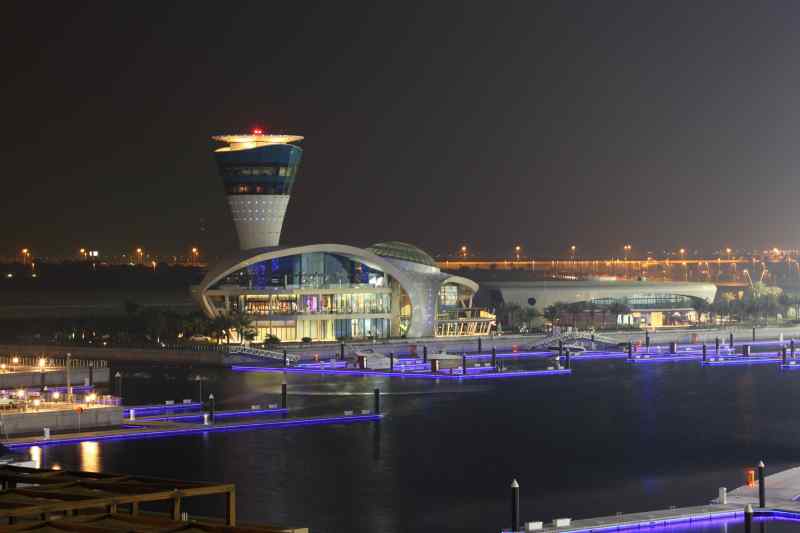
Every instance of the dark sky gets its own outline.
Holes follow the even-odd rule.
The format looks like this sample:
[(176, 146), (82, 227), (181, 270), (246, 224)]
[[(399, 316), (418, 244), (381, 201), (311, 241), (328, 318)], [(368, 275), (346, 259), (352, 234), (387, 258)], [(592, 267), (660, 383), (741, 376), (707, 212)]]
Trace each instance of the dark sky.
[[(538, 255), (561, 254), (574, 242), (584, 254), (616, 254), (627, 241), (638, 251), (678, 247), (712, 249), (727, 246), (797, 246), (800, 83), (800, 7), (794, 2), (472, 2), (380, 2), (323, 2), (235, 2), (62, 2), (5, 4), (0, 41), (3, 47), (3, 197), (0, 209), (0, 256), (29, 245), (39, 254), (67, 254), (84, 245), (110, 254), (136, 245), (171, 254), (197, 244), (214, 254), (236, 248), (235, 235), (211, 153), (213, 133), (246, 130), (255, 124), (306, 135), (304, 160), (282, 234), (285, 243), (340, 242), (366, 245), (379, 240), (406, 240), (437, 254), (455, 249), (463, 240), (484, 254), (505, 253), (517, 242)], [(199, 234), (201, 217), (208, 231)]]

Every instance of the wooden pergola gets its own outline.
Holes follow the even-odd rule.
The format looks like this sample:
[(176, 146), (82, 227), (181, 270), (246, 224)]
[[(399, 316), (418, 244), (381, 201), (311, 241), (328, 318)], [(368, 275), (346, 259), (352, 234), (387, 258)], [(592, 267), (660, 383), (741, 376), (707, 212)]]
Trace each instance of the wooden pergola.
[(141, 504), (153, 502), (165, 502), (170, 505), (172, 521), (178, 522), (182, 519), (181, 504), (183, 499), (196, 496), (223, 495), (226, 500), (225, 524), (230, 527), (236, 526), (236, 503), (235, 485), (170, 480), (142, 476), (32, 468), (6, 465), (0, 465), (0, 519), (7, 518), (9, 526), (15, 524), (19, 518), (38, 518), (42, 521), (49, 521), (54, 517), (63, 518), (91, 512), (119, 516), (138, 517)]

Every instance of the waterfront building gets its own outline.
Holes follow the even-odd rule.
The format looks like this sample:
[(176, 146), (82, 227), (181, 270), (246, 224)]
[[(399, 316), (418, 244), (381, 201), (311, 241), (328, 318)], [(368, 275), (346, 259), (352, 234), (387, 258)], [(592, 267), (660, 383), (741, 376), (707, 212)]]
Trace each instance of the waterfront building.
[(241, 312), (253, 318), (254, 342), (262, 342), (273, 336), (283, 341), (315, 340), (328, 341), (340, 339), (488, 335), (495, 317), (472, 303), (479, 286), (465, 277), (443, 273), (429, 254), (410, 244), (399, 242), (384, 242), (365, 248), (333, 243), (290, 246), (279, 246), (281, 229), (303, 151), (295, 145), (303, 137), (292, 135), (270, 135), (255, 131), (247, 135), (222, 135), (213, 138), (228, 145), (215, 153), (239, 239), (240, 251), (212, 266), (200, 285), (192, 288), (193, 295), (209, 318)]
[(715, 284), (698, 282), (665, 282), (590, 279), (573, 281), (481, 281), (481, 290), (477, 297), (478, 302), (491, 308), (504, 304), (513, 303), (525, 308), (535, 307), (540, 310), (556, 303), (578, 303), (593, 304), (596, 309), (608, 308), (613, 303), (625, 304), (632, 311), (618, 318), (620, 326), (657, 327), (684, 325), (698, 321), (694, 303), (701, 301), (712, 303), (718, 290)]

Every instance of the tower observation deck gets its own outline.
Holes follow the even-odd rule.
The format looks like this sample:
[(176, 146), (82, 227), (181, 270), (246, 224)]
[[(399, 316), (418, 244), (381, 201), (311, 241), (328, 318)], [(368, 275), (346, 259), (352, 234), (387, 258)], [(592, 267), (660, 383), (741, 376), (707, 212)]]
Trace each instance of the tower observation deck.
[(302, 136), (264, 133), (261, 129), (255, 129), (249, 134), (218, 135), (211, 138), (227, 145), (214, 151), (219, 173), (222, 178), (239, 241), (241, 250), (263, 247), (278, 246), (285, 214), (302, 157), (303, 150), (294, 144), (302, 140)]

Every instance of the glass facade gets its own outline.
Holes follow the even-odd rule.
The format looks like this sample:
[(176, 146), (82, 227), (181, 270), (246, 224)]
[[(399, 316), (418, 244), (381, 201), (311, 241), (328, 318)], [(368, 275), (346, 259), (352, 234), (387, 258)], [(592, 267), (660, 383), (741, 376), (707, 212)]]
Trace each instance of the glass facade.
[(244, 295), (244, 309), (246, 313), (255, 316), (311, 314), (387, 314), (391, 312), (391, 297), (388, 293), (355, 293), (333, 294), (282, 294)]
[(302, 149), (293, 145), (271, 145), (245, 150), (215, 152), (219, 172), (223, 179), (227, 194), (239, 195), (244, 194), (267, 194), (290, 195), (297, 175), (302, 156)]
[(636, 294), (622, 298), (602, 298), (590, 300), (591, 302), (600, 306), (607, 306), (616, 303), (622, 303), (633, 309), (639, 310), (656, 309), (687, 309), (692, 308), (693, 303), (696, 299), (689, 296), (674, 294)]
[(316, 341), (334, 341), (339, 339), (372, 337), (379, 338), (387, 338), (390, 334), (390, 320), (383, 318), (351, 318), (353, 319), (291, 320), (279, 320), (265, 321), (259, 320), (254, 323), (255, 336), (253, 341), (257, 343), (263, 342), (271, 335), (284, 342), (291, 341), (299, 341), (306, 337)]
[(383, 272), (343, 256), (325, 253), (310, 253), (277, 258), (256, 263), (227, 276), (211, 287), (212, 290), (226, 286), (231, 286), (261, 290), (272, 288), (287, 288), (298, 289), (307, 288), (382, 287), (388, 287), (388, 277)]

